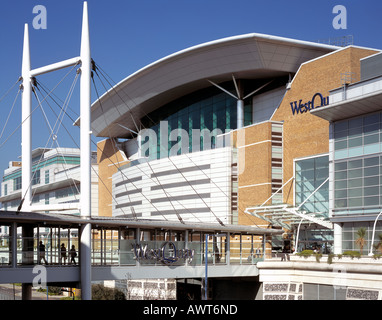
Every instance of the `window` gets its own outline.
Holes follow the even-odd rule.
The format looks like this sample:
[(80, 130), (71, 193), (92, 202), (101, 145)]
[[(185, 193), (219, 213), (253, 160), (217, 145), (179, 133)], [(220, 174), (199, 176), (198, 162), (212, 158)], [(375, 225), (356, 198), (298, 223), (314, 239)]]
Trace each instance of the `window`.
[[(220, 134), (224, 134), (227, 129), (232, 130), (237, 128), (237, 104), (236, 99), (215, 88), (208, 88), (174, 101), (158, 109), (142, 119), (144, 127), (153, 129), (151, 132), (147, 131), (147, 135), (143, 135), (141, 140), (142, 154), (150, 159), (156, 159), (166, 157), (170, 154), (181, 154), (187, 152), (200, 151), (216, 147), (216, 135)], [(249, 126), (252, 122), (252, 100), (248, 98), (245, 102), (244, 113), (244, 124)], [(160, 124), (161, 121), (166, 122), (168, 131), (167, 137), (160, 137), (160, 130), (164, 123)], [(175, 129), (182, 129), (182, 137), (179, 131), (177, 140), (169, 139), (170, 132)], [(194, 129), (200, 130), (200, 137), (195, 135)], [(188, 142), (181, 143), (187, 133)], [(210, 134), (203, 135), (204, 129), (209, 130)], [(168, 140), (168, 151), (163, 147)], [(155, 131), (155, 136), (150, 135)], [(173, 151), (172, 148), (179, 148)]]
[(40, 170), (35, 170), (33, 173), (32, 185), (40, 184)]
[[(295, 197), (297, 206), (307, 200), (301, 208), (301, 210), (304, 210), (310, 213), (320, 213), (327, 217), (329, 209), (329, 181), (323, 184), (329, 175), (329, 156), (320, 156), (320, 157), (305, 159), (296, 161), (295, 165), (296, 175), (296, 181), (295, 183), (296, 191)], [(312, 194), (319, 186), (320, 188), (312, 195)]]
[(49, 180), (50, 176), (49, 174), (49, 170), (46, 170), (45, 173), (45, 184), (49, 184)]
[(79, 188), (78, 185), (76, 189), (76, 187), (70, 187), (62, 189), (55, 191), (55, 195), (57, 199), (67, 197), (74, 195), (77, 195), (79, 193), (78, 188)]
[(382, 132), (382, 112), (380, 112), (348, 120), (341, 121), (334, 123), (334, 146), (335, 152), (334, 156), (335, 160), (346, 159), (344, 158), (366, 155), (381, 152)]
[(350, 208), (354, 208), (382, 206), (382, 202), (380, 198), (380, 189), (382, 186), (380, 175), (382, 172), (382, 157), (378, 155), (379, 156), (371, 156), (354, 159), (350, 159), (342, 161), (335, 161), (334, 168), (335, 173), (334, 174), (335, 180), (334, 187), (335, 209)]
[(21, 176), (19, 177), (18, 177), (14, 179), (13, 180), (13, 188), (14, 192), (16, 190), (18, 190), (22, 188), (22, 180)]

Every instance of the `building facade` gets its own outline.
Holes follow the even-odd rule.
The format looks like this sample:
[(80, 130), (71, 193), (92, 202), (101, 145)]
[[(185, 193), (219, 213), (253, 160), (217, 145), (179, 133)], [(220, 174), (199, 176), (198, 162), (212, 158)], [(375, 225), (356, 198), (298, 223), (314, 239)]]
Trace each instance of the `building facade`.
[[(92, 128), (96, 135), (107, 139), (99, 143), (98, 160), (103, 187), (112, 190), (111, 195), (100, 191), (100, 215), (131, 219), (154, 219), (207, 222), (249, 225), (265, 228), (283, 229), (284, 234), (267, 239), (265, 255), (269, 259), (283, 250), (296, 253), (311, 249), (329, 256), (350, 251), (359, 251), (363, 254), (376, 253), (381, 225), (375, 221), (382, 209), (381, 186), (381, 104), (380, 97), (379, 50), (355, 46), (337, 47), (257, 34), (251, 34), (215, 41), (190, 48), (161, 59), (129, 76), (115, 87), (119, 94), (107, 93), (92, 105)], [(294, 260), (282, 266), (265, 261), (258, 264), (263, 299), (353, 299), (359, 296), (382, 297), (381, 276), (374, 265), (341, 265), (349, 274), (337, 278), (338, 266), (330, 267), (314, 264), (306, 265)], [(360, 248), (357, 233), (361, 227), (366, 229), (365, 244)], [(375, 282), (370, 281), (368, 274), (373, 274)]]
[[(80, 191), (80, 153), (79, 149), (67, 148), (62, 148), (46, 149), (40, 148), (33, 150), (32, 155), (33, 177), (31, 185), (33, 197), (31, 210), (38, 212), (64, 212), (70, 214), (79, 215)], [(4, 172), (1, 188), (2, 195), (0, 199), (3, 211), (17, 211), (22, 199), (21, 188), (21, 174), (22, 166), (21, 162), (12, 161), (9, 166)], [(93, 160), (92, 187), (93, 191), (92, 210), (93, 215), (98, 215), (98, 182), (97, 172), (96, 155), (94, 154)]]
[[(215, 222), (256, 225), (260, 227), (284, 228), (284, 236), (272, 240), (268, 250), (277, 251), (286, 246), (291, 250), (320, 248), (323, 252), (333, 252), (336, 223), (333, 223), (332, 155), (330, 151), (330, 122), (310, 113), (314, 110), (324, 110), (335, 98), (331, 91), (361, 80), (361, 60), (374, 54), (379, 50), (351, 46), (343, 48), (256, 34), (251, 34), (214, 41), (187, 49), (159, 60), (128, 77), (117, 85), (118, 95), (107, 93), (92, 105), (92, 127), (96, 135), (108, 138), (99, 143), (98, 161), (100, 166), (100, 176), (105, 182), (100, 183), (100, 215), (136, 218)], [(111, 196), (101, 191), (103, 187), (113, 191)]]

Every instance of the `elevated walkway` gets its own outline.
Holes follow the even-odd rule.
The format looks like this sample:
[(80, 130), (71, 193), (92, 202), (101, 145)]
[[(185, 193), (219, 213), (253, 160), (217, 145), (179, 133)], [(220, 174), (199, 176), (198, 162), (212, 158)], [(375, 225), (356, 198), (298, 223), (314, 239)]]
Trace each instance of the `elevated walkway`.
[[(135, 220), (131, 219), (98, 217), (85, 219), (78, 216), (59, 214), (46, 214), (31, 212), (15, 212), (3, 211), (0, 215), (0, 226), (7, 226), (10, 230), (9, 237), (1, 237), (0, 258), (0, 283), (33, 283), (40, 280), (47, 283), (65, 283), (80, 284), (81, 267), (78, 263), (81, 254), (78, 236), (81, 224), (90, 223), (92, 227), (91, 270), (91, 281), (130, 279), (203, 278), (208, 267), (208, 277), (250, 277), (258, 275), (257, 262), (264, 260), (266, 237), (275, 234), (281, 234), (282, 230), (264, 229), (252, 226), (232, 225), (153, 220)], [(72, 261), (69, 250), (73, 247), (76, 254)], [(62, 255), (61, 246), (66, 248), (65, 260)], [(40, 243), (44, 244), (45, 248), (40, 247)]]

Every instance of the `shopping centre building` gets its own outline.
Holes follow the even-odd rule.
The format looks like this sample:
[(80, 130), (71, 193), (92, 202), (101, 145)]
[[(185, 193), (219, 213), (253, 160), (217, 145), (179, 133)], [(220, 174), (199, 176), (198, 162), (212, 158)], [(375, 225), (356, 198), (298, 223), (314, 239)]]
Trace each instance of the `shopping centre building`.
[[(259, 34), (248, 34), (205, 43), (173, 54), (149, 65), (129, 76), (92, 105), (92, 126), (94, 135), (107, 138), (98, 144), (98, 159), (100, 176), (105, 183), (99, 185), (99, 215), (143, 219), (156, 219), (254, 225), (263, 228), (283, 229), (284, 234), (267, 239), (265, 257), (269, 258), (284, 250), (294, 253), (309, 249), (340, 258), (345, 251), (361, 251), (363, 255), (376, 252), (382, 225), (377, 219), (382, 208), (381, 185), (381, 133), (380, 104), (382, 67), (380, 50), (356, 46), (338, 47)], [(264, 261), (258, 263), (261, 288), (257, 296), (266, 299), (382, 299), (382, 279), (376, 262), (310, 263), (293, 255), (290, 261)], [(361, 247), (357, 234), (362, 227), (365, 233)], [(112, 196), (105, 192), (106, 187), (112, 189)]]
[[(379, 212), (379, 174), (368, 168), (375, 157), (361, 164), (358, 170), (366, 174), (362, 185), (346, 176), (351, 165), (348, 158), (379, 154), (379, 127), (369, 133), (362, 133), (368, 126), (360, 124), (357, 128), (357, 152), (347, 146), (354, 142), (347, 136), (351, 123), (337, 121), (357, 114), (341, 111), (333, 118), (326, 115), (334, 103), (346, 105), (346, 100), (340, 101), (345, 93), (349, 95), (356, 83), (368, 76), (373, 69), (368, 62), (379, 50), (354, 46), (338, 47), (258, 34), (248, 34), (205, 43), (173, 54), (149, 65), (127, 77), (92, 105), (92, 127), (94, 135), (107, 138), (98, 144), (99, 175), (103, 181), (99, 186), (99, 214), (105, 216), (207, 222), (254, 225), (269, 228), (283, 228), (284, 234), (272, 240), (268, 247), (268, 253), (286, 248), (291, 250), (318, 249), (325, 253), (339, 252), (343, 249), (356, 249), (353, 229), (364, 222), (369, 226)], [(360, 108), (358, 112), (373, 128), (379, 125), (379, 117), (364, 115), (370, 109)]]
[[(299, 252), (310, 249), (326, 254), (342, 255), (345, 251), (359, 251), (363, 254), (376, 253), (382, 226), (377, 220), (382, 209), (382, 149), (381, 105), (382, 101), (382, 57), (380, 50), (354, 46), (340, 47), (259, 34), (248, 34), (213, 41), (186, 49), (163, 58), (137, 71), (120, 82), (93, 103), (91, 113), (92, 134), (103, 139), (97, 145), (98, 187), (98, 215), (130, 223), (175, 222), (179, 225), (214, 224), (220, 226), (245, 225), (268, 231), (250, 238), (248, 232), (232, 238), (240, 248), (249, 244), (249, 256), (258, 255), (262, 259), (256, 265), (257, 275), (248, 280), (240, 296), (262, 299), (354, 299), (358, 297), (382, 299), (382, 273), (377, 261), (372, 263), (350, 262), (345, 264), (308, 262), (293, 254), (290, 261), (274, 260), (282, 252)], [(245, 285), (242, 276), (240, 284), (224, 283), (225, 279), (214, 284), (232, 293)], [(11, 201), (9, 185), (17, 186), (18, 180), (4, 181), (2, 201)], [(137, 241), (151, 241), (151, 234), (140, 231)], [(362, 228), (365, 232), (362, 246), (356, 233)], [(93, 73), (103, 73), (95, 61)], [(216, 229), (213, 238), (223, 237), (223, 233)]]

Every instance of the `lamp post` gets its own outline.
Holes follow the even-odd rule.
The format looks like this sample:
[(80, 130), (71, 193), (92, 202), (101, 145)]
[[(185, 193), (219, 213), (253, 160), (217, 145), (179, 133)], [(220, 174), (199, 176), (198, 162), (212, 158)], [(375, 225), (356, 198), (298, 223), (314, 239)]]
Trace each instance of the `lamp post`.
[(209, 235), (207, 233), (205, 236), (205, 275), (204, 292), (204, 300), (207, 300), (208, 284), (208, 239)]

